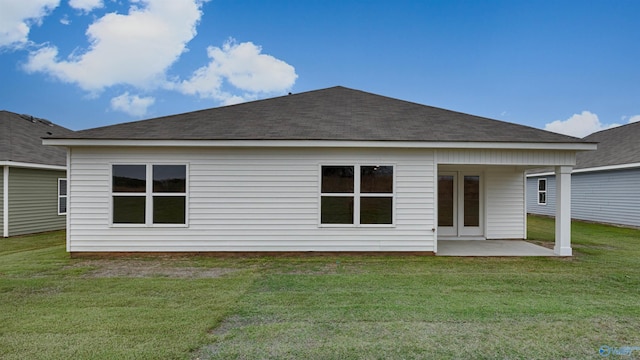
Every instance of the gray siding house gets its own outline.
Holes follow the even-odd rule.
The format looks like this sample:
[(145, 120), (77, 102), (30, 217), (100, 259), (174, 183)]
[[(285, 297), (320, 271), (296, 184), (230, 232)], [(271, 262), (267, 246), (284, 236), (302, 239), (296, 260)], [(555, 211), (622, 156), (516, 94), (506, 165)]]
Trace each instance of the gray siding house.
[(88, 130), (45, 138), (43, 144), (66, 147), (69, 152), (69, 198), (67, 250), (73, 254), (114, 252), (388, 252), (437, 253), (441, 241), (526, 238), (525, 170), (551, 166), (559, 176), (559, 219), (556, 223), (555, 255), (570, 256), (570, 178), (576, 152), (595, 149), (595, 145), (578, 139), (533, 128), (427, 106), (342, 87), (332, 88)]
[(0, 111), (0, 234), (5, 237), (53, 230), (64, 229), (66, 225), (66, 150), (42, 145), (42, 138), (46, 136), (65, 135), (73, 132), (45, 120), (26, 115), (21, 115), (6, 111)]
[[(585, 141), (598, 142), (598, 149), (594, 151), (577, 153), (576, 164), (572, 174), (572, 208), (571, 215), (574, 219), (629, 226), (640, 227), (640, 121), (622, 126), (594, 133), (584, 138)], [(555, 177), (553, 173), (541, 171), (527, 175), (527, 209), (528, 213), (554, 216), (556, 203)]]

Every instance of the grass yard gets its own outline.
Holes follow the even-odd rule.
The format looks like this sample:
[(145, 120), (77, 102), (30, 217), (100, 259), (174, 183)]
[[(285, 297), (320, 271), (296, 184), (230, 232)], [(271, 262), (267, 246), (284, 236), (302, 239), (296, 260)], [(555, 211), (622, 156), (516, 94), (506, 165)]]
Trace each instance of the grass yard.
[[(68, 359), (72, 358), (113, 359), (453, 359), (590, 359), (606, 358), (597, 353), (602, 346), (609, 346), (609, 359), (640, 359), (640, 231), (586, 223), (573, 223), (574, 258), (466, 258), (399, 256), (338, 256), (224, 259), (197, 257), (122, 259), (70, 259), (65, 252), (63, 232), (0, 240), (0, 359)], [(552, 242), (554, 228), (552, 218), (529, 217), (529, 238)]]

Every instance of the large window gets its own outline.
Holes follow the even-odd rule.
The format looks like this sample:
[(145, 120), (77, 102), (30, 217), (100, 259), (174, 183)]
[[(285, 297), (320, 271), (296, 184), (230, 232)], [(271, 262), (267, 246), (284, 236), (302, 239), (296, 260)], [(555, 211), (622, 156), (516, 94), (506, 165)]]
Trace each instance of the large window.
[(394, 167), (387, 165), (383, 166), (377, 165), (373, 166), (357, 165), (352, 166), (334, 165), (321, 166), (321, 189), (320, 224), (325, 225), (393, 225), (394, 175)]
[(58, 215), (66, 215), (67, 211), (67, 180), (64, 178), (58, 178)]
[(546, 178), (541, 178), (539, 179), (538, 180), (538, 205), (546, 205), (547, 203), (547, 182)]
[(180, 225), (186, 225), (187, 165), (136, 165), (112, 165), (112, 224), (155, 225), (167, 224)]

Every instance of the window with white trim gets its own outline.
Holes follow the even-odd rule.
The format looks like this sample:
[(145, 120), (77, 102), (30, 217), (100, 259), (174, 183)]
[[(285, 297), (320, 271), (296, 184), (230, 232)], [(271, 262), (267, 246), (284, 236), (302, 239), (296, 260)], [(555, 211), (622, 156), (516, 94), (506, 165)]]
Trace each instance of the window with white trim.
[(546, 205), (547, 203), (547, 179), (545, 178), (539, 178), (538, 181), (538, 205)]
[(66, 215), (67, 213), (67, 179), (65, 178), (58, 178), (58, 215)]
[(321, 165), (320, 211), (320, 225), (354, 225), (359, 226), (392, 225), (394, 221), (394, 166), (388, 165)]
[(186, 225), (187, 175), (187, 165), (149, 164), (113, 164), (112, 169), (112, 224), (147, 225)]

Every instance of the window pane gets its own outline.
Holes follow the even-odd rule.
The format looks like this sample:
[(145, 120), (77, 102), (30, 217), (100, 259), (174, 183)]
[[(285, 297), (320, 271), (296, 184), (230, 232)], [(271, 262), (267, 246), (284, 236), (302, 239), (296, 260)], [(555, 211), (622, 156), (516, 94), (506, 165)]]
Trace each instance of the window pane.
[(341, 197), (323, 196), (321, 200), (321, 224), (353, 224), (353, 218), (354, 210), (353, 197)]
[(133, 196), (113, 196), (113, 223), (122, 224), (145, 224), (145, 197)]
[(67, 194), (67, 180), (61, 179), (59, 181), (59, 195), (64, 196), (68, 195)]
[(539, 195), (538, 203), (541, 204), (546, 204), (546, 194), (545, 192), (541, 192), (537, 195)]
[(354, 193), (354, 166), (322, 166), (322, 180), (321, 189), (322, 193)]
[(182, 193), (186, 192), (186, 165), (153, 165), (153, 192), (175, 192)]
[(65, 197), (60, 197), (59, 200), (59, 208), (58, 212), (61, 214), (63, 214), (67, 212), (67, 198)]
[(539, 187), (539, 191), (546, 191), (546, 179), (539, 179), (538, 185)]
[(113, 192), (146, 192), (146, 165), (113, 165)]
[(185, 196), (155, 196), (153, 199), (153, 224), (185, 224)]
[(361, 207), (360, 208), (360, 224), (392, 224), (392, 197), (362, 197), (360, 200)]
[(438, 177), (438, 226), (454, 226), (454, 175), (442, 175)]
[(393, 193), (393, 166), (361, 166), (361, 193)]
[(464, 226), (479, 226), (480, 212), (480, 176), (464, 176)]

